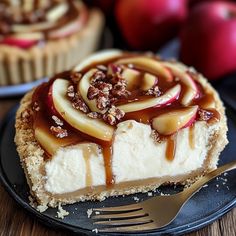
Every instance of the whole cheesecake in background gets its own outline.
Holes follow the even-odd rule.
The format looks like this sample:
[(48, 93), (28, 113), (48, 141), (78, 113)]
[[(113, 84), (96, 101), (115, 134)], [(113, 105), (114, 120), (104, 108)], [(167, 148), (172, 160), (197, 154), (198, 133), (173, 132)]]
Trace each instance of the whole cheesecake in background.
[(102, 30), (104, 20), (100, 11), (95, 9), (88, 10), (81, 1), (75, 0), (53, 0), (49, 1), (41, 0), (13, 1), (9, 0), (0, 2), (0, 86), (25, 83), (46, 77), (50, 77), (56, 73), (71, 69), (80, 60), (95, 50), (97, 46)]
[(226, 118), (223, 105), (217, 93), (203, 77), (195, 71), (176, 61), (165, 61), (152, 54), (144, 54), (124, 52), (117, 50), (108, 50), (92, 55), (79, 64), (71, 71), (62, 73), (28, 93), (23, 98), (16, 117), (16, 133), (15, 140), (20, 158), (32, 193), (40, 205), (56, 207), (60, 203), (64, 204), (87, 200), (102, 200), (106, 197), (153, 190), (163, 184), (173, 183), (190, 184), (199, 177), (216, 168), (220, 153), (228, 142), (226, 137), (227, 129)]

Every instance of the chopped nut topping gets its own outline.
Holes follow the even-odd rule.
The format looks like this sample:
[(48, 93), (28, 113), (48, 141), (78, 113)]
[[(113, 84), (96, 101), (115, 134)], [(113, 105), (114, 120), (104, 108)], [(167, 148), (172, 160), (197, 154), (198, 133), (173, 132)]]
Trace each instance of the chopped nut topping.
[(57, 116), (53, 115), (52, 118), (57, 125), (62, 126), (63, 126), (63, 121), (58, 118)]
[(74, 98), (72, 98), (72, 106), (76, 109), (81, 111), (85, 113), (88, 113), (89, 112), (89, 108), (88, 107), (85, 103), (82, 98), (81, 99), (77, 93), (76, 93)]
[(125, 112), (114, 106), (112, 106), (108, 111), (108, 113), (114, 116), (115, 116), (116, 119), (119, 120), (123, 118), (125, 114)]
[(160, 136), (158, 132), (156, 130), (152, 130), (151, 135), (151, 136), (155, 143), (161, 143), (161, 141), (162, 141)]
[(158, 97), (162, 94), (158, 86), (155, 86), (151, 88), (146, 92), (146, 95), (155, 95), (153, 96)]
[(52, 133), (54, 135), (58, 138), (63, 138), (68, 136), (68, 134), (67, 130), (60, 127), (61, 126), (54, 127), (56, 126), (52, 126), (51, 125), (50, 130)]
[(89, 112), (88, 114), (87, 112), (87, 116), (94, 119), (101, 118), (101, 114), (96, 112)]
[(120, 120), (124, 117), (125, 113), (125, 112), (114, 106), (112, 106), (108, 111), (107, 113), (103, 115), (104, 122), (105, 121), (107, 121), (110, 125), (114, 125)]
[(79, 95), (79, 94), (74, 91), (74, 87), (75, 86), (71, 85), (67, 88), (67, 95), (69, 98), (71, 102), (73, 107), (78, 110), (83, 111), (81, 112), (87, 113), (89, 112), (89, 108), (88, 107), (84, 101)]
[(111, 125), (115, 125), (116, 123), (116, 119), (113, 115), (109, 114), (105, 114), (107, 115), (104, 115), (103, 119), (109, 123)]
[(92, 78), (91, 80), (91, 84), (94, 85), (94, 83), (95, 83), (102, 80), (106, 78), (106, 76), (102, 71), (99, 71), (95, 72), (95, 73)]
[(40, 109), (38, 102), (35, 101), (33, 104), (32, 109), (35, 111), (39, 111)]
[(97, 98), (97, 97), (99, 93), (99, 89), (94, 87), (95, 86), (91, 85), (88, 90), (87, 94), (87, 98), (90, 100), (94, 100), (93, 99)]
[(104, 110), (110, 105), (109, 98), (106, 96), (99, 96), (97, 99), (97, 107), (98, 109), (103, 111)]
[(210, 120), (211, 119), (213, 114), (209, 111), (201, 109), (200, 108), (198, 112), (199, 118), (199, 120), (206, 121)]
[(71, 85), (67, 88), (67, 95), (69, 98), (73, 98), (75, 96), (74, 87), (75, 86)]
[(99, 89), (102, 93), (108, 94), (111, 89), (112, 91), (112, 84), (103, 82), (102, 81), (97, 83), (94, 85), (94, 86)]

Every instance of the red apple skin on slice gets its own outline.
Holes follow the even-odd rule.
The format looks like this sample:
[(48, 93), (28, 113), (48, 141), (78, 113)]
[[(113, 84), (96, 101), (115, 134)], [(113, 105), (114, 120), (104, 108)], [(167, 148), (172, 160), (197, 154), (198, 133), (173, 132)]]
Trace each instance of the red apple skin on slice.
[(141, 101), (136, 101), (121, 105), (117, 107), (127, 113), (128, 112), (133, 112), (137, 111), (142, 110), (153, 107), (162, 107), (174, 101), (179, 97), (181, 90), (181, 86), (178, 84), (166, 91), (166, 93), (159, 97), (155, 98), (151, 98)]
[(60, 117), (60, 116), (55, 107), (53, 102), (52, 91), (53, 90), (52, 83), (49, 88), (49, 90), (47, 96), (47, 103), (46, 103), (48, 108), (52, 115), (56, 115), (56, 116)]
[(182, 104), (185, 105), (185, 106), (190, 104), (199, 94), (199, 90), (196, 84), (192, 78), (188, 73), (184, 72), (171, 63), (167, 62), (163, 62), (163, 65), (170, 69), (175, 76), (179, 78), (181, 82), (185, 85), (187, 89), (181, 101)]
[(159, 134), (164, 135), (170, 135), (174, 133), (183, 128), (185, 128), (189, 126), (195, 121), (197, 112), (198, 110), (198, 106), (192, 106), (188, 107), (174, 110), (160, 115), (160, 116), (155, 117), (152, 122), (152, 126)]
[(144, 69), (146, 72), (157, 75), (162, 77), (167, 81), (171, 82), (173, 78), (172, 75), (168, 69), (162, 65), (162, 63), (155, 60), (151, 58), (143, 57), (134, 57), (136, 58), (121, 59), (116, 62), (116, 64), (131, 64), (135, 67), (142, 69)]
[(0, 43), (0, 44), (4, 44), (12, 46), (14, 46), (25, 49), (29, 48), (36, 44), (38, 42), (37, 40), (23, 39), (19, 39), (11, 37), (10, 37), (3, 39)]
[(74, 108), (73, 107), (71, 103), (66, 96), (68, 86), (70, 85), (69, 81), (62, 79), (57, 79), (53, 82), (52, 87), (52, 93), (53, 103), (56, 110), (65, 121), (73, 127), (78, 130), (84, 133), (101, 140), (110, 142), (112, 139), (114, 131), (114, 128), (111, 126), (98, 119), (94, 119), (90, 118), (84, 113)]

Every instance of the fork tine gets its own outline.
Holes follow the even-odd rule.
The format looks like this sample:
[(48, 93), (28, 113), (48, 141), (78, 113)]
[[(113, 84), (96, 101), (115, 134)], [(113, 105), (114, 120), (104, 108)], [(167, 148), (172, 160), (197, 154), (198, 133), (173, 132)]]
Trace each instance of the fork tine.
[(129, 219), (122, 220), (124, 219), (119, 220), (103, 221), (94, 222), (94, 224), (108, 226), (122, 226), (126, 225), (141, 224), (153, 222), (148, 216), (144, 216), (144, 217)]
[(146, 215), (147, 215), (143, 210), (139, 210), (137, 211), (128, 212), (122, 213), (106, 214), (104, 214), (94, 215), (90, 218), (94, 220), (107, 219), (107, 220), (110, 219), (116, 219), (127, 218), (142, 217)]
[(122, 206), (112, 207), (94, 208), (91, 210), (99, 212), (108, 211), (118, 211), (116, 212), (121, 211), (127, 211), (138, 210), (142, 208), (138, 203), (134, 204), (126, 205)]
[(100, 232), (105, 232), (103, 233), (112, 232), (110, 233), (115, 232), (133, 232), (149, 230), (157, 229), (158, 227), (155, 223), (151, 222), (153, 223), (147, 223), (135, 225), (129, 226), (113, 227), (103, 228), (97, 229), (99, 233)]

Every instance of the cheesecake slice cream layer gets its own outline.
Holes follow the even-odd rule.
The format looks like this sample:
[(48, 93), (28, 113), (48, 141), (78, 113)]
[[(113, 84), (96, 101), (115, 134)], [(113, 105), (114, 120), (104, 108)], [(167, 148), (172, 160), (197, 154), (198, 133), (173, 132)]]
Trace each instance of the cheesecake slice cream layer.
[[(204, 163), (207, 157), (209, 148), (209, 143), (217, 127), (213, 126), (208, 127), (205, 122), (196, 122), (192, 131), (188, 128), (180, 130), (176, 135), (176, 151), (174, 159), (171, 161), (166, 158), (167, 141), (156, 143), (152, 136), (152, 131), (150, 126), (129, 120), (119, 124), (116, 131), (113, 146), (112, 167), (115, 183), (118, 184), (131, 181), (146, 180), (154, 178), (158, 178), (167, 176), (172, 177), (189, 174), (204, 167)], [(64, 148), (60, 148), (50, 161), (45, 164), (45, 175), (46, 179), (45, 186), (45, 190), (53, 195), (63, 194), (77, 191), (85, 188), (106, 185), (106, 181), (104, 163), (102, 154), (98, 146), (93, 143), (86, 143)], [(217, 163), (211, 162), (211, 168), (215, 168)], [(194, 132), (192, 138), (190, 132)], [(89, 153), (86, 156), (85, 152)]]

